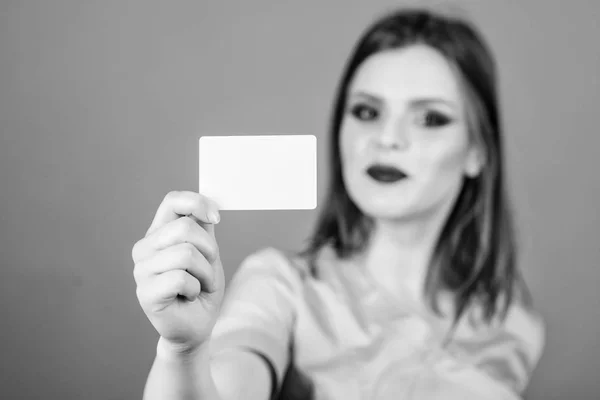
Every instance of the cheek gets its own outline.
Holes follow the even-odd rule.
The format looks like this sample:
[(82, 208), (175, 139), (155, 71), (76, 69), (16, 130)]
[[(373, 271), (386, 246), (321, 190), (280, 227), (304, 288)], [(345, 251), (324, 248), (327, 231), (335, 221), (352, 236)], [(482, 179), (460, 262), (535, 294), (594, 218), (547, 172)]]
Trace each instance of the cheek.
[(468, 151), (468, 142), (466, 129), (459, 127), (449, 129), (440, 136), (428, 142), (423, 143), (420, 153), (422, 156), (422, 165), (426, 165), (431, 174), (439, 176), (458, 175), (462, 175), (464, 171), (464, 166)]
[(427, 180), (430, 184), (437, 185), (440, 189), (454, 186), (462, 182), (462, 177), (464, 173), (464, 167), (466, 151), (461, 148), (445, 148), (431, 154), (426, 159), (422, 160), (427, 172)]
[(441, 155), (434, 164), (439, 173), (445, 171), (449, 173), (456, 174), (462, 174), (464, 166), (465, 152), (458, 150), (459, 151), (449, 152)]
[(366, 152), (368, 143), (368, 135), (350, 121), (345, 121), (341, 124), (339, 142), (338, 144), (343, 165), (350, 164), (356, 164)]

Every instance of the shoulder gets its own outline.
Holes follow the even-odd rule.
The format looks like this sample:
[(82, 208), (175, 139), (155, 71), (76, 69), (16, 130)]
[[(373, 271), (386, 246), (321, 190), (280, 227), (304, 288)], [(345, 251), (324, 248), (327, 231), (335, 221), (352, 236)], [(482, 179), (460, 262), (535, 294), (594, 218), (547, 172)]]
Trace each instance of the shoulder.
[(505, 320), (500, 323), (498, 329), (499, 334), (512, 339), (518, 344), (524, 355), (529, 362), (531, 369), (535, 367), (541, 357), (546, 341), (546, 324), (540, 312), (532, 305), (528, 305), (518, 302), (510, 307), (506, 316)]

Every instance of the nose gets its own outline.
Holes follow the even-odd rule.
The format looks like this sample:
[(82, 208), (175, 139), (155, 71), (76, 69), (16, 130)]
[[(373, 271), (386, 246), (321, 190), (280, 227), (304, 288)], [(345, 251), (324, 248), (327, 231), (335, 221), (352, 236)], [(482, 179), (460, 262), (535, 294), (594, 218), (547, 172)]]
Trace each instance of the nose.
[(389, 149), (402, 150), (407, 150), (410, 146), (410, 140), (408, 136), (408, 128), (401, 117), (396, 120), (391, 120), (386, 122), (378, 136), (377, 143), (380, 147)]

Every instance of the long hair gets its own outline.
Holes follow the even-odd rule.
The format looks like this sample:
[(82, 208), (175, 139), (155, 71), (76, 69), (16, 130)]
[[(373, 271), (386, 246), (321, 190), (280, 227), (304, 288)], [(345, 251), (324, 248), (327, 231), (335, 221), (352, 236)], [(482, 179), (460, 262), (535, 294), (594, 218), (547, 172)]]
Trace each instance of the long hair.
[(479, 176), (472, 178), (465, 177), (461, 190), (440, 234), (425, 279), (425, 300), (436, 313), (440, 313), (438, 296), (443, 289), (453, 293), (455, 325), (471, 303), (482, 306), (484, 320), (490, 322), (496, 315), (503, 319), (516, 293), (516, 286), (522, 284), (524, 298), (530, 299), (516, 267), (516, 243), (511, 210), (507, 196), (503, 172), (503, 155), (495, 62), (488, 47), (475, 27), (465, 20), (441, 15), (428, 10), (407, 8), (389, 13), (374, 22), (363, 34), (350, 55), (337, 88), (329, 130), (329, 160), (331, 164), (328, 191), (314, 231), (307, 241), (307, 247), (299, 253), (308, 258), (312, 274), (316, 276), (315, 262), (318, 251), (325, 245), (331, 245), (339, 258), (347, 258), (365, 248), (373, 224), (372, 219), (364, 215), (349, 196), (343, 182), (340, 152), (338, 142), (347, 96), (347, 88), (360, 65), (369, 57), (379, 52), (417, 44), (428, 45), (442, 54), (453, 69), (461, 87), (466, 104), (470, 139), (480, 146), (485, 156), (485, 161)]

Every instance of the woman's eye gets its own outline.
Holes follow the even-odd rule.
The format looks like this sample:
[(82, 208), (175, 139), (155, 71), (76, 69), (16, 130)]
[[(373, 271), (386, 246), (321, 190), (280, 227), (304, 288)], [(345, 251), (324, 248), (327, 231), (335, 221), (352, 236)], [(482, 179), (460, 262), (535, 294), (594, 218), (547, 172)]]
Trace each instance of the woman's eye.
[(353, 116), (360, 120), (365, 121), (370, 121), (376, 119), (378, 115), (378, 111), (373, 107), (361, 104), (353, 106), (350, 110)]
[(418, 123), (423, 126), (428, 127), (439, 127), (444, 126), (450, 123), (451, 119), (442, 113), (435, 111), (427, 111), (418, 116)]

